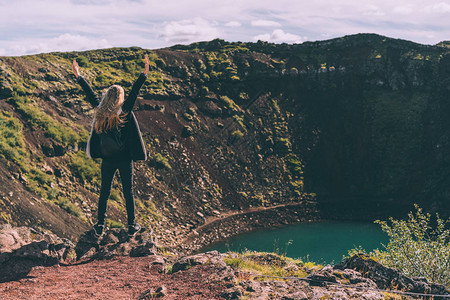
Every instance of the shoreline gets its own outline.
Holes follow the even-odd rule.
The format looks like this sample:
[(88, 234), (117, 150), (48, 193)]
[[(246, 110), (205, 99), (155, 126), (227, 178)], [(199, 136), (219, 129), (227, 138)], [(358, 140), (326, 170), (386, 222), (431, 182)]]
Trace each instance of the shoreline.
[(236, 235), (260, 229), (277, 227), (285, 225), (303, 222), (317, 221), (322, 219), (318, 209), (316, 202), (306, 201), (285, 204), (269, 207), (262, 207), (252, 208), (239, 212), (228, 213), (221, 217), (208, 218), (205, 223), (192, 231), (175, 247), (181, 252), (189, 254), (198, 252), (203, 248), (214, 243)]

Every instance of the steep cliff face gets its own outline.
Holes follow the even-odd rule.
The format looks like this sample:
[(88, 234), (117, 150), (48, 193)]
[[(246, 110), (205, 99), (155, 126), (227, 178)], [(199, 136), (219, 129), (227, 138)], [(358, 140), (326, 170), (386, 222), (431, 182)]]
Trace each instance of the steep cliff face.
[[(136, 163), (136, 191), (139, 219), (157, 229), (163, 239), (174, 240), (201, 225), (210, 217), (251, 207), (269, 206), (312, 199), (316, 193), (318, 201), (343, 205), (356, 201), (374, 205), (381, 204), (424, 202), (427, 207), (448, 213), (449, 122), (446, 116), (450, 109), (447, 93), (450, 86), (450, 59), (445, 43), (435, 46), (426, 46), (374, 35), (356, 35), (333, 40), (295, 45), (256, 43), (230, 43), (220, 40), (152, 51), (138, 48), (118, 48), (90, 51), (0, 58), (0, 130), (1, 222), (49, 227), (59, 234), (74, 237), (94, 220), (99, 189), (99, 161), (88, 160), (84, 150), (93, 113), (71, 73), (71, 60), (77, 57), (83, 74), (99, 92), (114, 84), (121, 84), (127, 91), (142, 68), (144, 53), (151, 57), (151, 71), (136, 106), (136, 112), (150, 157), (149, 161)], [(120, 226), (116, 221), (126, 222), (119, 182), (115, 181), (109, 208), (110, 226)]]

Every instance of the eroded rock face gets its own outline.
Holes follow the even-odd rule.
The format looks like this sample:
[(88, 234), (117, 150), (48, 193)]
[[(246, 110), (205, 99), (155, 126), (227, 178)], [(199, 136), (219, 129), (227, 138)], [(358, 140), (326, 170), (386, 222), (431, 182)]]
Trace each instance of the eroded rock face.
[(153, 239), (151, 230), (138, 233), (133, 237), (129, 238), (126, 229), (109, 229), (100, 238), (95, 236), (93, 230), (86, 231), (80, 238), (75, 248), (77, 260), (84, 259), (107, 259), (118, 256), (128, 255), (134, 257), (153, 255), (157, 254), (156, 243)]
[(30, 272), (33, 267), (40, 266), (51, 266), (67, 260), (71, 255), (74, 245), (70, 240), (60, 238), (53, 234), (26, 227), (13, 227), (7, 224), (0, 226), (0, 282), (12, 280), (24, 277)]

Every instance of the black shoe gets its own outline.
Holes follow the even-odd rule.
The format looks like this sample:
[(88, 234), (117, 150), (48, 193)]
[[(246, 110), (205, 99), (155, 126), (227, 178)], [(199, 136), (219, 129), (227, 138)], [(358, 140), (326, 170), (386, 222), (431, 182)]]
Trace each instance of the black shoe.
[(129, 237), (133, 237), (134, 235), (142, 229), (142, 227), (139, 223), (135, 223), (132, 225), (128, 225), (128, 235)]
[(97, 223), (93, 226), (94, 234), (98, 237), (100, 237), (103, 233), (104, 228), (104, 224), (101, 224)]

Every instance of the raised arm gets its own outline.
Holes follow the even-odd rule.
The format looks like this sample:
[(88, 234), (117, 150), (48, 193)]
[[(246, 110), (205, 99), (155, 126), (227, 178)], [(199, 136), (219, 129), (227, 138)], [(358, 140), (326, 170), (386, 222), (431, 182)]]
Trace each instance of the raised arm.
[(74, 58), (72, 66), (72, 69), (76, 77), (76, 81), (80, 84), (85, 93), (87, 97), (87, 99), (91, 104), (94, 108), (95, 107), (99, 104), (100, 100), (99, 99), (95, 94), (93, 90), (89, 84), (84, 78), (84, 77), (80, 75), (79, 68), (78, 64)]
[(145, 57), (145, 66), (144, 70), (140, 75), (133, 85), (133, 86), (130, 93), (124, 103), (122, 107), (122, 111), (125, 112), (129, 112), (132, 110), (135, 103), (140, 90), (146, 79), (149, 71), (149, 59), (147, 54)]

